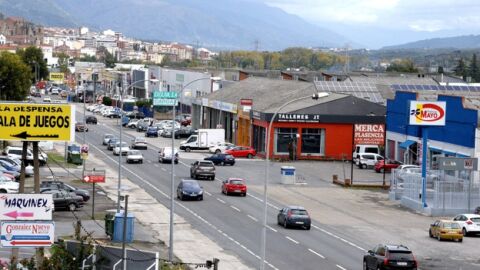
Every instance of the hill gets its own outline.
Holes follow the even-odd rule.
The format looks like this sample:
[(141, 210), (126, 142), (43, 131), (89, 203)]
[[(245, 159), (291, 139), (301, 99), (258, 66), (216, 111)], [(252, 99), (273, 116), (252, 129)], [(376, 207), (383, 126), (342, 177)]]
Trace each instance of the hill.
[(381, 48), (385, 50), (400, 49), (440, 49), (444, 48), (465, 49), (480, 48), (480, 35), (468, 35), (464, 36), (460, 36), (443, 38), (437, 38), (422, 40), (405, 44), (385, 47)]

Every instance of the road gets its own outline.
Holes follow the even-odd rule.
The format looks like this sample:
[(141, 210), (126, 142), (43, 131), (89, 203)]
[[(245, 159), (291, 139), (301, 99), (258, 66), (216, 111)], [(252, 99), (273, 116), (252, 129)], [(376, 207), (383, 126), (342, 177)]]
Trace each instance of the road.
[[(211, 239), (218, 243), (224, 249), (235, 254), (248, 265), (254, 268), (259, 268), (261, 232), (262, 228), (263, 206), (262, 195), (250, 190), (247, 197), (226, 196), (220, 193), (221, 180), (231, 177), (241, 177), (246, 179), (249, 185), (261, 186), (263, 182), (264, 163), (260, 160), (245, 160), (237, 159), (235, 166), (217, 167), (217, 173), (215, 181), (201, 181), (205, 191), (205, 197), (203, 201), (194, 201), (184, 202), (175, 200), (175, 212), (187, 220), (194, 227)], [(277, 225), (276, 216), (279, 209), (283, 206), (282, 202), (269, 200), (266, 261), (269, 269), (295, 269), (301, 265), (301, 269), (359, 269), (365, 249), (334, 226), (327, 226), (313, 221), (311, 231), (291, 229), (285, 229)], [(144, 188), (162, 204), (168, 207), (170, 202), (166, 194), (170, 194), (171, 174), (170, 175), (171, 164), (159, 164), (157, 157), (158, 148), (149, 143), (149, 150), (143, 150), (145, 160), (143, 164), (126, 164), (123, 158), (123, 175), (136, 184)], [(118, 167), (118, 157), (101, 145), (103, 134), (108, 133), (117, 134), (118, 131), (114, 121), (98, 116), (99, 125), (91, 125), (86, 137), (92, 151), (109, 165), (113, 167)], [(176, 167), (175, 188), (180, 179), (189, 178), (189, 167), (191, 162), (206, 155), (199, 153), (188, 153), (180, 152), (180, 162)], [(149, 141), (156, 141), (155, 145), (169, 146), (172, 139), (150, 138)], [(127, 129), (124, 133), (124, 141), (128, 142), (138, 133)], [(77, 142), (83, 142), (83, 133), (77, 133)], [(147, 186), (146, 182), (156, 186), (155, 190)], [(274, 173), (271, 180), (277, 182), (278, 178)], [(83, 115), (79, 113), (76, 119), (82, 119)]]

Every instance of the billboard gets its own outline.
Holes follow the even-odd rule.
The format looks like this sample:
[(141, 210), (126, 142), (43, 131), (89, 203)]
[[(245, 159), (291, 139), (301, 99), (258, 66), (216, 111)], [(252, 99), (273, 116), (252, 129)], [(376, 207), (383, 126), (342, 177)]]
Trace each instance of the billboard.
[(356, 145), (360, 144), (371, 145), (383, 145), (384, 143), (385, 129), (384, 124), (354, 124), (354, 144)]
[(21, 103), (0, 103), (0, 140), (35, 141), (73, 141), (75, 134), (75, 107), (69, 104), (43, 104)]
[(445, 126), (446, 110), (446, 102), (442, 102), (416, 101), (410, 101), (409, 125), (435, 126)]
[(51, 72), (49, 75), (49, 80), (52, 81), (59, 81), (63, 82), (64, 80), (64, 73), (58, 73), (60, 72), (54, 73), (56, 72)]
[(0, 197), (0, 220), (51, 220), (54, 207), (53, 198), (52, 194), (2, 194)]
[(0, 241), (2, 247), (50, 247), (54, 242), (54, 236), (55, 226), (53, 221), (2, 221), (0, 231), (1, 232)]

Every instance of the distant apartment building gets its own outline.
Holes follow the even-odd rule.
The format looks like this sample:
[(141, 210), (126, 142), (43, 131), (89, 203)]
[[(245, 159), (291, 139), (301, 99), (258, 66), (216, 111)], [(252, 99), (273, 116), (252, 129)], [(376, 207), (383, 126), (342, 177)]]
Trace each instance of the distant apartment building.
[(5, 36), (2, 34), (0, 34), (0, 45), (5, 45), (7, 41)]

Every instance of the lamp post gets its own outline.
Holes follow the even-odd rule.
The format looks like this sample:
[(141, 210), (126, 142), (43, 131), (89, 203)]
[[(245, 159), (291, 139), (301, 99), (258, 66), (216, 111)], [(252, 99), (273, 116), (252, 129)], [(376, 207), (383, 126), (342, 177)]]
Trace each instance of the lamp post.
[[(175, 151), (174, 153), (175, 146), (174, 148), (175, 136), (175, 116), (176, 104), (174, 103), (172, 107), (172, 133), (171, 131), (172, 139), (172, 157), (171, 166), (172, 164), (171, 171), (171, 181), (170, 204), (170, 222), (169, 249), (169, 261), (172, 262), (173, 260), (173, 237), (174, 231), (173, 227), (174, 215), (174, 193), (175, 189), (174, 184), (174, 158)], [(210, 76), (205, 78), (201, 78), (193, 80), (189, 82), (181, 88), (179, 92), (178, 91), (178, 96), (181, 96), (186, 87), (196, 82), (203, 80), (211, 80)]]
[[(123, 116), (120, 112), (121, 122), (120, 120), (119, 144), (120, 152), (119, 150), (118, 167), (118, 176), (117, 197), (117, 213), (121, 212), (120, 211), (121, 186), (121, 175), (122, 169), (121, 171), (122, 163), (121, 165), (122, 159), (122, 153), (121, 149), (122, 145), (122, 118)], [(123, 97), (124, 91), (128, 91), (128, 89), (138, 83), (148, 81), (150, 81), (155, 82), (159, 80), (153, 79), (144, 79), (146, 80), (141, 80), (135, 81), (133, 82), (124, 89), (123, 84), (120, 90), (120, 95), (119, 99), (121, 103), (121, 107), (120, 109), (122, 112), (123, 108)]]
[(261, 260), (260, 269), (263, 270), (265, 269), (266, 249), (266, 240), (267, 218), (267, 191), (269, 175), (270, 157), (270, 145), (269, 147), (270, 139), (270, 134), (274, 120), (277, 114), (285, 107), (292, 103), (306, 99), (313, 98), (311, 99), (317, 100), (318, 98), (328, 96), (328, 93), (316, 93), (310, 96), (305, 96), (294, 99), (287, 102), (282, 105), (276, 110), (271, 119), (266, 133), (266, 155), (265, 170), (264, 189), (263, 198), (264, 206), (263, 204), (264, 210), (263, 223), (261, 241)]

